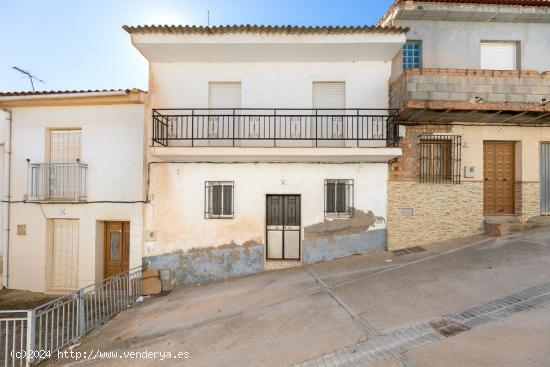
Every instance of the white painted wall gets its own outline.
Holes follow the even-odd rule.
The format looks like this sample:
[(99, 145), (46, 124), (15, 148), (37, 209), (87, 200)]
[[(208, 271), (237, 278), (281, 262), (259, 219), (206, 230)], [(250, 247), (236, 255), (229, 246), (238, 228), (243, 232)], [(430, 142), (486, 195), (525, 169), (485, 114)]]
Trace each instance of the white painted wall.
[(398, 20), (395, 25), (410, 27), (406, 39), (413, 40), (422, 40), (423, 54), (423, 68), (447, 68), (480, 69), (480, 40), (496, 40), (521, 41), (521, 58), (520, 69), (525, 70), (534, 70), (540, 72), (550, 70), (550, 24), (538, 23), (515, 23), (479, 22), (412, 20)]
[(143, 105), (139, 104), (120, 105), (69, 106), (53, 107), (27, 107), (13, 108), (12, 151), (12, 200), (21, 200), (26, 192), (27, 167), (26, 158), (30, 159), (32, 163), (44, 162), (46, 158), (47, 129), (56, 128), (82, 128), (81, 155), (81, 163), (88, 164), (88, 200), (142, 200), (143, 124)]
[(242, 88), (242, 108), (312, 108), (312, 81), (346, 81), (346, 108), (386, 108), (388, 104), (388, 84), (391, 68), (391, 62), (287, 62), (231, 63), (150, 63), (150, 96), (151, 108), (208, 108), (208, 82), (213, 81), (240, 81)]
[[(146, 242), (144, 256), (152, 256), (174, 251), (221, 245), (234, 241), (237, 245), (252, 240), (265, 244), (266, 194), (300, 194), (302, 209), (302, 227), (324, 221), (324, 179), (354, 179), (354, 207), (364, 211), (372, 211), (374, 215), (386, 218), (388, 164), (384, 163), (357, 163), (341, 164), (299, 163), (229, 163), (225, 164), (199, 163), (164, 163), (152, 165), (151, 174), (151, 192), (155, 194), (146, 211), (146, 230), (156, 231), (156, 242)], [(205, 219), (205, 181), (234, 181), (234, 219)], [(376, 229), (385, 228), (385, 223), (376, 224)]]
[[(11, 197), (15, 201), (22, 200), (27, 190), (27, 157), (34, 163), (45, 162), (46, 153), (47, 128), (82, 128), (81, 162), (88, 164), (87, 196), (89, 201), (143, 201), (143, 104), (138, 104), (43, 107), (13, 107)], [(37, 291), (46, 291), (45, 269), (46, 263), (46, 220), (52, 218), (71, 218), (80, 220), (79, 233), (79, 287), (97, 281), (98, 265), (104, 261), (100, 256), (103, 252), (96, 249), (96, 242), (97, 221), (118, 220), (131, 222), (130, 245), (130, 267), (140, 265), (142, 254), (143, 203), (42, 204), (16, 203), (11, 205), (9, 287)], [(27, 236), (16, 236), (17, 224), (27, 224)]]

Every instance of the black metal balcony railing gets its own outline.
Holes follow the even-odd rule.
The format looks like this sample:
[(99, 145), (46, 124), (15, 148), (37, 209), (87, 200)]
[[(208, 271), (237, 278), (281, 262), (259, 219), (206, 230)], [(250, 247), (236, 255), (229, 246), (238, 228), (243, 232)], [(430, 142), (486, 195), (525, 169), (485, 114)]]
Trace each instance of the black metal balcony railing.
[[(301, 146), (358, 146), (394, 146), (398, 140), (398, 127), (399, 119), (398, 110), (362, 109), (342, 109), (338, 110), (324, 109), (153, 109), (152, 146), (266, 146), (298, 146), (294, 142), (302, 142)], [(255, 145), (245, 144), (252, 141), (259, 143)]]
[(86, 199), (86, 183), (87, 165), (78, 161), (75, 163), (28, 163), (28, 181), (27, 200), (32, 201), (82, 201)]

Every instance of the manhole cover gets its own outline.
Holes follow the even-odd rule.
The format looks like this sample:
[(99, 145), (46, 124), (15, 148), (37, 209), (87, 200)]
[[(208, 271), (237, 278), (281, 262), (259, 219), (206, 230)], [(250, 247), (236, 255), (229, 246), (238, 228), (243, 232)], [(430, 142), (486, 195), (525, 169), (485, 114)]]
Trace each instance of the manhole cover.
[(432, 328), (440, 334), (446, 337), (453, 336), (464, 331), (469, 330), (469, 327), (463, 324), (447, 319), (440, 319), (442, 320), (433, 321), (429, 323)]

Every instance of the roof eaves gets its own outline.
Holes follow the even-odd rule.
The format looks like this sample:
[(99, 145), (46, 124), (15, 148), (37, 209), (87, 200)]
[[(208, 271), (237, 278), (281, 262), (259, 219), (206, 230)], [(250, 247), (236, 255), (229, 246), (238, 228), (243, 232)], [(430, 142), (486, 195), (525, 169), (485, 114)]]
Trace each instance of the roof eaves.
[[(438, 3), (461, 4), (484, 5), (519, 6), (542, 7), (550, 7), (550, 0), (419, 0), (416, 2), (425, 3)], [(396, 8), (400, 6), (404, 2), (408, 0), (395, 0), (380, 19), (376, 22), (375, 26), (383, 26), (387, 21), (395, 12)], [(412, 2), (417, 0), (409, 0)]]
[(122, 29), (131, 34), (157, 33), (166, 34), (194, 34), (213, 35), (243, 33), (262, 34), (347, 34), (370, 33), (393, 34), (400, 34), (408, 32), (408, 28), (404, 27), (359, 26), (295, 26), (289, 25), (285, 26), (257, 25), (226, 25), (209, 27), (192, 25), (144, 25), (132, 26), (124, 25)]

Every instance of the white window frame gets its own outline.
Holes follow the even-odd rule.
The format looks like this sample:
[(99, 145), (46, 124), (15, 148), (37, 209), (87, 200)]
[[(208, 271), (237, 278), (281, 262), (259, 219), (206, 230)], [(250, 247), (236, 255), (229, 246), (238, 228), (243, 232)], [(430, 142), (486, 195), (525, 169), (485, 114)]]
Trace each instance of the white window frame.
[[(514, 71), (521, 70), (521, 42), (512, 40), (480, 40), (480, 69), (485, 70), (495, 70)], [(502, 44), (514, 45), (515, 55), (514, 65), (516, 67), (512, 69), (500, 69), (485, 67), (483, 63), (484, 63), (483, 58), (483, 46), (488, 44), (493, 44), (491, 45)]]

